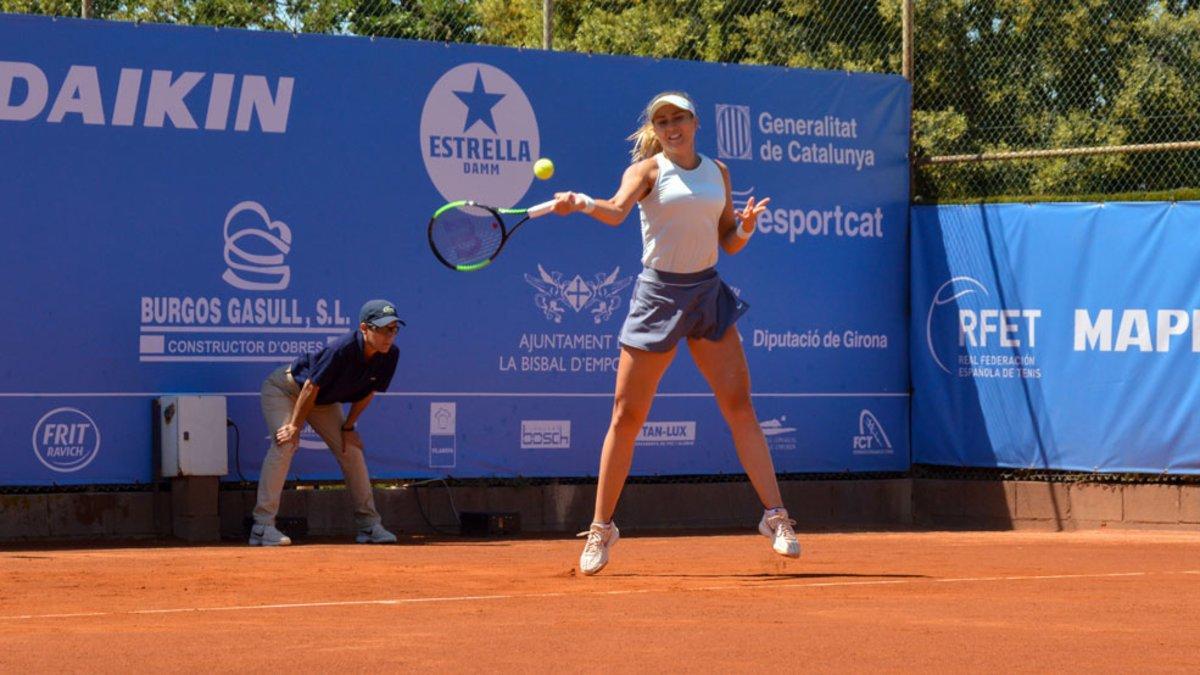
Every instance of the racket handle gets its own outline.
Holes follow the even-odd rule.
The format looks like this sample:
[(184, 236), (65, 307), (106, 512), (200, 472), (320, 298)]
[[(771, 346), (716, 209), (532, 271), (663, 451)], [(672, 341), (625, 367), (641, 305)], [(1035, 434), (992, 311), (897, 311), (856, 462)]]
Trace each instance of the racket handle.
[(547, 214), (552, 211), (557, 202), (557, 199), (553, 199), (534, 205), (527, 210), (527, 213), (530, 218), (536, 218)]

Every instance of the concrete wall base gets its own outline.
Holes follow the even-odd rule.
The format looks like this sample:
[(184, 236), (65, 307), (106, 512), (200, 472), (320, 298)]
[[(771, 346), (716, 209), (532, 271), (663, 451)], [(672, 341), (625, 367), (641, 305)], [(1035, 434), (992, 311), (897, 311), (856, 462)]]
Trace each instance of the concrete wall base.
[[(801, 530), (888, 529), (1028, 529), (1054, 531), (1105, 528), (1200, 530), (1200, 485), (1057, 483), (1026, 481), (983, 481), (899, 478), (880, 480), (782, 481), (784, 501)], [(170, 492), (27, 494), (0, 495), (0, 542), (173, 537), (193, 542), (243, 539), (245, 519), (254, 507), (254, 490), (221, 490), (214, 479), (178, 479)], [(585, 528), (591, 519), (595, 488), (593, 484), (556, 484), (550, 485), (446, 488), (440, 485), (376, 489), (376, 503), (388, 528), (410, 535), (457, 534), (454, 511), (519, 512), (524, 533), (573, 533)], [(762, 510), (751, 486), (744, 482), (629, 484), (614, 517), (625, 528), (652, 530), (754, 529)], [(305, 518), (311, 537), (351, 537), (354, 533), (353, 515), (345, 489), (285, 489), (279, 516)]]

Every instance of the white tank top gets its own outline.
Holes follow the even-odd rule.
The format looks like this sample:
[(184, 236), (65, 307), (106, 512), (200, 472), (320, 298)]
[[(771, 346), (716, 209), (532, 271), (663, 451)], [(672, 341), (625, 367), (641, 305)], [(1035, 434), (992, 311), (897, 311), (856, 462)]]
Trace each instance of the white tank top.
[(639, 203), (643, 248), (642, 265), (661, 271), (679, 273), (697, 272), (714, 266), (717, 260), (718, 222), (725, 205), (726, 196), (723, 177), (717, 163), (703, 155), (699, 155), (700, 163), (695, 169), (685, 170), (672, 163), (662, 152), (654, 156), (658, 166), (658, 180), (647, 195)]

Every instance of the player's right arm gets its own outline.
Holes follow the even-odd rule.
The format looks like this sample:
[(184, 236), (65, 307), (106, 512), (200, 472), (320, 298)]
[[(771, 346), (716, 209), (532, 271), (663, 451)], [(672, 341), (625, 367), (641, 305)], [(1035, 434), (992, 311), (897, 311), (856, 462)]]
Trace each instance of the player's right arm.
[(276, 431), (275, 436), (277, 443), (282, 446), (295, 442), (298, 438), (300, 429), (303, 425), (315, 403), (319, 390), (319, 386), (314, 384), (309, 378), (302, 388), (294, 405), (290, 420)]
[[(608, 199), (594, 199), (594, 206), (588, 215), (609, 225), (618, 226), (624, 221), (636, 203), (647, 195), (657, 179), (657, 163), (652, 157), (630, 165), (624, 172), (619, 188), (614, 196)], [(554, 194), (558, 202), (555, 207), (555, 213), (562, 215), (585, 210), (589, 199), (585, 194), (574, 192), (561, 192)]]

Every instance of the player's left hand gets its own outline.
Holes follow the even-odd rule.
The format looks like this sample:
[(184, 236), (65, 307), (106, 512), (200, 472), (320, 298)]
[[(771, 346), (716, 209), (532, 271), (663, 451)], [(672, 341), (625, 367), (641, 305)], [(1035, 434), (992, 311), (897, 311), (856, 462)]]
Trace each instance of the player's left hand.
[(739, 225), (744, 231), (752, 233), (755, 227), (758, 216), (766, 210), (766, 206), (770, 201), (769, 197), (756, 202), (755, 197), (751, 196), (747, 200), (745, 207), (741, 210), (738, 216)]

